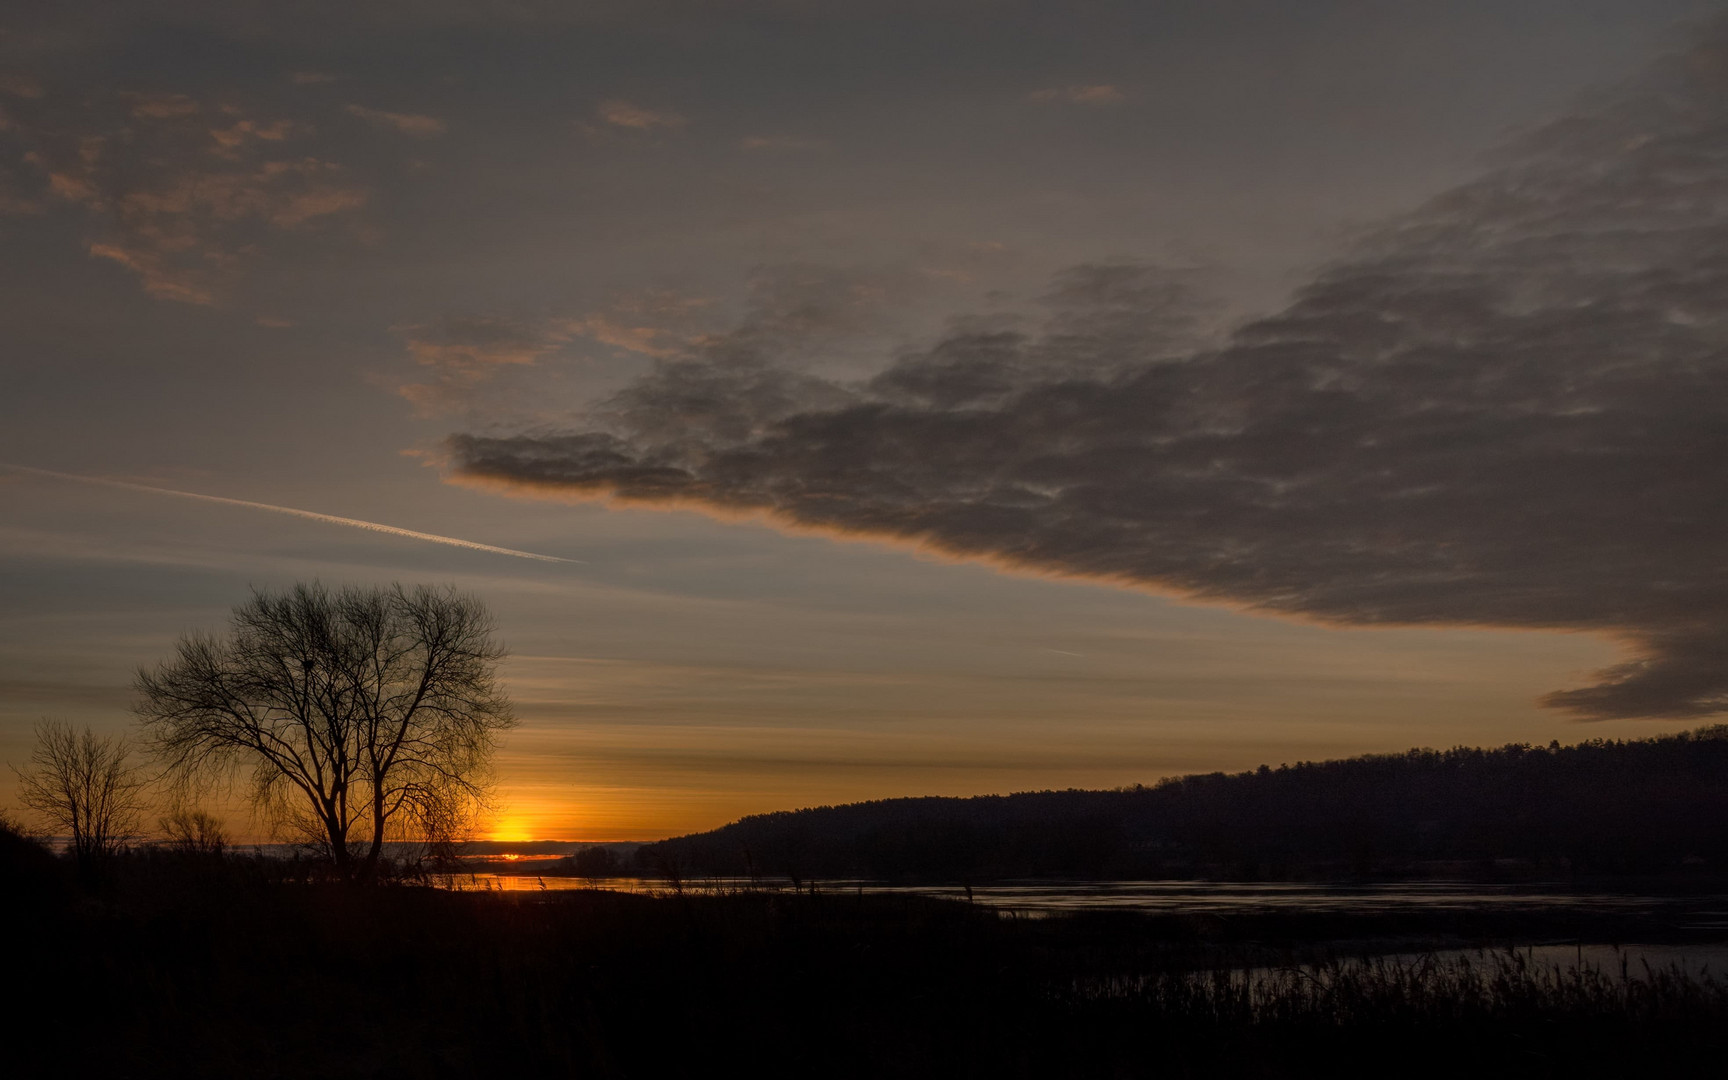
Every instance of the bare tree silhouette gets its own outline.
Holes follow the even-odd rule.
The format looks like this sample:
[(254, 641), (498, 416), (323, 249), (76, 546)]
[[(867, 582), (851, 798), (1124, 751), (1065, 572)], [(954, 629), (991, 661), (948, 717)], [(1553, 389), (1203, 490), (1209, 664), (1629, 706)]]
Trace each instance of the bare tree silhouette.
[(174, 659), (137, 674), (138, 712), (171, 779), (188, 791), (250, 769), (251, 796), (282, 826), (326, 851), (342, 878), (365, 881), (377, 873), (386, 840), (415, 839), (437, 845), (449, 843), (484, 802), (496, 738), (515, 723), (495, 671), (505, 652), (493, 639), (493, 621), (480, 601), (447, 588), (347, 588), (333, 592), (314, 582), (280, 592), (258, 591), (235, 611), (227, 636), (192, 633), (178, 641)]
[(170, 849), (186, 854), (204, 856), (220, 856), (226, 851), (229, 842), (223, 821), (203, 809), (181, 807), (174, 810), (160, 818), (158, 827)]
[(132, 745), (125, 736), (98, 736), (87, 726), (80, 731), (61, 721), (44, 720), (36, 726), (37, 743), (27, 768), (14, 770), (20, 780), (20, 802), (44, 817), (54, 829), (70, 837), (72, 851), (81, 869), (87, 871), (136, 835), (144, 806), (144, 781), (132, 761)]

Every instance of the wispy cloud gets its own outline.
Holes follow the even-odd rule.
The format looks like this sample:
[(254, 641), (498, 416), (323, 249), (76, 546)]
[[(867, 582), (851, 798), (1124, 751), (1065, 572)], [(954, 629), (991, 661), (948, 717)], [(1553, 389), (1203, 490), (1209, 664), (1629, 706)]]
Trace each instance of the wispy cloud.
[(160, 299), (199, 304), (214, 303), (226, 282), (258, 252), (264, 232), (302, 228), (363, 206), (370, 194), (341, 164), (306, 152), (304, 142), (316, 129), (293, 118), (254, 116), (232, 103), (202, 101), (178, 92), (91, 92), (73, 98), (44, 93), (29, 101), (10, 133), (23, 146), (22, 159), (35, 173), (47, 198), (84, 207), (94, 227), (85, 247), (93, 257), (110, 260), (137, 275), (145, 292)]
[(193, 116), (201, 112), (202, 108), (198, 101), (188, 95), (177, 93), (144, 93), (132, 92), (120, 94), (122, 99), (130, 102), (130, 114), (133, 118), (161, 120)]
[(615, 293), (604, 305), (583, 315), (554, 317), (525, 321), (491, 317), (455, 318), (434, 324), (400, 327), (409, 355), (432, 376), (396, 385), (397, 392), (415, 405), (423, 416), (473, 408), (477, 392), (509, 369), (526, 368), (581, 339), (649, 357), (667, 357), (679, 354), (697, 340), (713, 301), (660, 288)]
[(1118, 104), (1126, 100), (1127, 96), (1119, 87), (1107, 84), (1091, 84), (1087, 85), (1073, 85), (1045, 88), (1030, 93), (1027, 99), (1036, 102), (1052, 102), (1088, 106), (1106, 106)]
[(201, 305), (214, 304), (215, 296), (211, 289), (190, 279), (186, 273), (173, 266), (157, 251), (145, 246), (128, 247), (120, 243), (95, 242), (89, 245), (88, 252), (92, 257), (111, 261), (137, 275), (145, 292), (156, 299)]
[(582, 317), (565, 321), (563, 327), (570, 332), (604, 344), (653, 357), (675, 356), (697, 339), (713, 306), (712, 298), (691, 296), (666, 289), (651, 288), (616, 294), (603, 307)]
[(567, 326), (555, 321), (540, 325), (527, 325), (507, 319), (484, 317), (447, 320), (437, 324), (400, 327), (409, 356), (430, 375), (396, 384), (396, 393), (413, 404), (422, 416), (431, 416), (471, 407), (476, 389), (492, 380), (501, 368), (529, 366), (576, 336)]
[(233, 151), (254, 140), (269, 142), (280, 142), (308, 130), (307, 126), (283, 119), (264, 122), (241, 118), (224, 127), (211, 128), (209, 132), (211, 138), (222, 150)]
[(415, 138), (430, 138), (444, 135), (447, 125), (441, 119), (426, 115), (393, 112), (369, 108), (355, 104), (349, 104), (344, 108), (348, 113), (377, 127), (387, 128)]
[(603, 102), (595, 108), (596, 116), (605, 123), (617, 127), (641, 131), (665, 130), (679, 130), (688, 124), (687, 118), (673, 111), (653, 109), (619, 99), (611, 99)]
[(0, 74), (0, 93), (20, 98), (33, 100), (43, 97), (45, 92), (41, 83), (33, 77), (17, 72)]
[(447, 369), (481, 370), (500, 365), (526, 365), (569, 339), (570, 333), (558, 327), (530, 327), (500, 318), (470, 318), (449, 320), (435, 326), (404, 326), (409, 354), (420, 364)]
[(1282, 312), (1244, 324), (1215, 346), (1195, 345), (1206, 314), (1186, 275), (1120, 263), (1077, 267), (1058, 280), (1028, 328), (978, 321), (898, 357), (867, 384), (830, 382), (793, 370), (784, 321), (751, 322), (641, 379), (587, 425), (563, 432), (456, 436), (449, 442), (457, 480), (515, 490), (762, 516), (791, 528), (886, 539), (1012, 569), (1130, 585), (1348, 626), (1436, 625), (1585, 630), (1620, 637), (1637, 655), (1586, 686), (1544, 699), (1583, 717), (1694, 717), (1728, 710), (1728, 580), (1720, 550), (1728, 525), (1721, 473), (1728, 451), (1728, 85), (1727, 44), (1714, 39), (1508, 149), (1504, 166), (1398, 219), (1310, 282)]
[(747, 150), (804, 150), (821, 148), (828, 144), (820, 140), (782, 136), (755, 135), (740, 139), (739, 146)]

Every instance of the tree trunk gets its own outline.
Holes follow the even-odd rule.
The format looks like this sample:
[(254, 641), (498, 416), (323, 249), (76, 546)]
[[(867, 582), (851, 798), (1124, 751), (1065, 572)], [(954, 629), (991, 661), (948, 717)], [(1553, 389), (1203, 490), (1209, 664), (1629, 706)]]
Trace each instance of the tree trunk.
[(339, 818), (333, 815), (325, 818), (324, 823), (329, 840), (331, 857), (338, 875), (344, 882), (353, 880), (352, 864), (346, 842), (346, 832), (341, 825)]
[(376, 876), (377, 868), (380, 861), (384, 837), (385, 816), (382, 797), (373, 796), (373, 834), (362, 870), (368, 881)]

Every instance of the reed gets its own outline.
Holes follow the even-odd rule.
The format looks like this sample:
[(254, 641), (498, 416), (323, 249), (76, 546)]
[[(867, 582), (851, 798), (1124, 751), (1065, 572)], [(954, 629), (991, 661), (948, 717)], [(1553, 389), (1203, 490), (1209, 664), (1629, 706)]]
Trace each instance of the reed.
[(1556, 970), (1501, 949), (1461, 959), (1356, 956), (1335, 940), (1218, 935), (1215, 927), (1134, 916), (1028, 919), (961, 902), (905, 895), (715, 889), (647, 896), (595, 891), (453, 892), (408, 883), (357, 887), (269, 859), (163, 851), (121, 857), (100, 892), (81, 892), (69, 870), (20, 847), (11, 875), (62, 875), (19, 919), (8, 949), (14, 985), (23, 988), (1, 1065), (9, 1075), (422, 1077), (512, 1070), (556, 1076), (652, 1077), (742, 1065), (764, 1075), (1004, 1077), (1449, 1075), (1654, 1075), (1723, 1053), (1728, 994), (1720, 981), (1661, 970)]

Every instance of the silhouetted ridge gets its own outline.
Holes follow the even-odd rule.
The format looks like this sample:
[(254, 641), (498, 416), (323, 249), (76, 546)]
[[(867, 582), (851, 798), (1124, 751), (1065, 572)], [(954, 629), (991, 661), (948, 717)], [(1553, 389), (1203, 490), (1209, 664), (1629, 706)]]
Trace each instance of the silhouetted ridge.
[(749, 816), (723, 828), (648, 845), (639, 853), (644, 865), (684, 875), (771, 875), (969, 881), (1010, 878), (1148, 878), (1171, 877), (1308, 878), (1652, 873), (1728, 868), (1728, 725), (1673, 736), (1631, 741), (1594, 740), (1571, 746), (1431, 749), (1169, 779), (1154, 786), (1105, 791), (1065, 790), (967, 798), (903, 798)]

